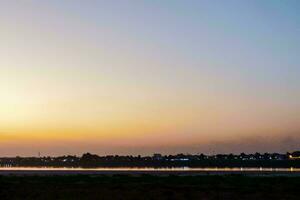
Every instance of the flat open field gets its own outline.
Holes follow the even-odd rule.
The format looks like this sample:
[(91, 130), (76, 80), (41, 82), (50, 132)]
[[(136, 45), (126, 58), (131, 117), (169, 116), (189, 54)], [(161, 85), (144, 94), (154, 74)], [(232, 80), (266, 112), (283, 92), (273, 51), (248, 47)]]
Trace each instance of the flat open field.
[(141, 175), (112, 175), (65, 175), (61, 176), (57, 175), (39, 176), (28, 175), (24, 176), (18, 175), (4, 176), (0, 176), (0, 199), (41, 199), (45, 200), (50, 199), (132, 199), (187, 199), (245, 199), (299, 199), (300, 177), (284, 176), (286, 177), (276, 176), (254, 176), (232, 175), (212, 175), (208, 176), (202, 175), (188, 176), (166, 175), (168, 176)]

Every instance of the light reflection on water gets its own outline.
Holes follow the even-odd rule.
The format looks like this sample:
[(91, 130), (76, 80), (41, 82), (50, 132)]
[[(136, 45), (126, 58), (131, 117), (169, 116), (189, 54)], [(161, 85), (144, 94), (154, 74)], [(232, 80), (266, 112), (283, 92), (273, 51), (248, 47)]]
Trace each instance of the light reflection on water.
[(164, 168), (142, 167), (141, 168), (137, 167), (131, 167), (133, 168), (125, 167), (117, 167), (95, 168), (76, 168), (58, 167), (60, 168), (54, 167), (0, 167), (0, 171), (192, 171), (213, 172), (220, 172), (224, 171), (229, 172), (252, 172), (250, 171), (257, 172), (300, 172), (300, 168), (261, 168), (263, 167), (255, 168), (211, 168), (213, 167), (205, 168), (196, 168), (184, 167)]

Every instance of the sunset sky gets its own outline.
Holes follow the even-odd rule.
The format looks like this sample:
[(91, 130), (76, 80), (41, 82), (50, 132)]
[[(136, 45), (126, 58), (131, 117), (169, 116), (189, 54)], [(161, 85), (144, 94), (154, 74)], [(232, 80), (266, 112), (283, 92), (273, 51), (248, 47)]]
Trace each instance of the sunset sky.
[(264, 0), (250, 1), (230, 0), (226, 1), (208, 0), (167, 1), (112, 0), (106, 1), (54, 0), (48, 1), (28, 0), (2, 0), (0, 6), (0, 156), (35, 155), (39, 152), (43, 155), (81, 154), (89, 151), (100, 155), (111, 154), (151, 154), (157, 152), (165, 154), (174, 153), (214, 153), (272, 151), (285, 152), (300, 149), (300, 0)]

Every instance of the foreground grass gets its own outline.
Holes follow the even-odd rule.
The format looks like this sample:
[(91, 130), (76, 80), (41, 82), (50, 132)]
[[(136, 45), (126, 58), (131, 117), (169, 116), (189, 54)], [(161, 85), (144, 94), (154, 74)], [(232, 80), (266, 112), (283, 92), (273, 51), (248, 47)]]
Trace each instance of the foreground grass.
[(299, 199), (300, 177), (260, 177), (238, 176), (165, 176), (167, 177), (146, 175), (142, 176), (126, 176), (122, 175), (106, 176), (77, 175), (73, 176), (0, 176), (0, 199), (41, 199), (45, 200), (50, 199), (140, 199), (219, 199), (277, 199)]

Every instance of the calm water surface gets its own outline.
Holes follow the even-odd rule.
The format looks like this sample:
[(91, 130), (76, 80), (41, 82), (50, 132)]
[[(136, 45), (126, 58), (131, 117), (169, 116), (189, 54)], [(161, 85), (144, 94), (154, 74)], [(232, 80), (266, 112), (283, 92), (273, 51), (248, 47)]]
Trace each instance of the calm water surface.
[(0, 171), (159, 171), (195, 171), (220, 172), (224, 171), (229, 172), (244, 172), (242, 171), (249, 172), (253, 171), (256, 172), (300, 172), (300, 168), (248, 168), (193, 168), (187, 167), (177, 168), (151, 168), (153, 167), (145, 168), (129, 168), (125, 167), (113, 168), (67, 168), (59, 167), (61, 168), (49, 167), (0, 167)]

